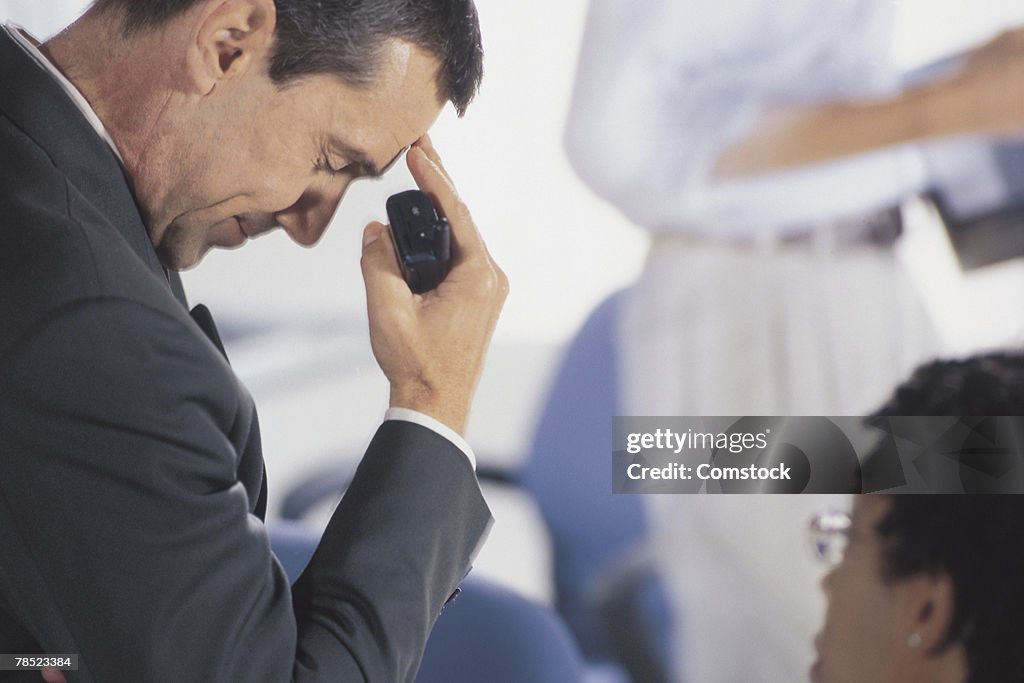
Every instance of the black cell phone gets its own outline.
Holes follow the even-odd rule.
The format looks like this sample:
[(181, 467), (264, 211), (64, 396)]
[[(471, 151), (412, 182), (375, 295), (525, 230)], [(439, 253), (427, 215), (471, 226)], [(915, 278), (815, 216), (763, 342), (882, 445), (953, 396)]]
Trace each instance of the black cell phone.
[(410, 190), (390, 196), (385, 204), (401, 272), (411, 291), (418, 294), (436, 288), (447, 274), (450, 266), (450, 229), (447, 219), (440, 215), (428, 196), (420, 190)]

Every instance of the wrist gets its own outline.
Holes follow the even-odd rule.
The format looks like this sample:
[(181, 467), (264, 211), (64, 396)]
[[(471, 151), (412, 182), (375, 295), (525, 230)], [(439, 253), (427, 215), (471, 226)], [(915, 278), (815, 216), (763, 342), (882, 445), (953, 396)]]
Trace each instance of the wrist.
[(389, 408), (403, 408), (413, 410), (429, 416), (445, 425), (464, 437), (468, 419), (470, 401), (468, 397), (460, 397), (457, 392), (443, 392), (422, 383), (408, 383), (391, 384)]

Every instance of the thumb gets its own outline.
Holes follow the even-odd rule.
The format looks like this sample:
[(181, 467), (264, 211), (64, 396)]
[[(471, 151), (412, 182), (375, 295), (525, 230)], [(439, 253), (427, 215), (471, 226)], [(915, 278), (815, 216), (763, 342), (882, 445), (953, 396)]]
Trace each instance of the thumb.
[(362, 257), (360, 262), (368, 298), (375, 298), (376, 294), (394, 288), (398, 285), (405, 286), (405, 282), (401, 275), (393, 245), (390, 231), (384, 224), (374, 221), (365, 226), (363, 237)]

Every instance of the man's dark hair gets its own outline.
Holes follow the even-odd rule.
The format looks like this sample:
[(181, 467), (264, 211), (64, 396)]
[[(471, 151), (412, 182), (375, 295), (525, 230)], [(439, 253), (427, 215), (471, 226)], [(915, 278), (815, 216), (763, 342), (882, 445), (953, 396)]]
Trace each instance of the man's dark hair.
[(949, 575), (954, 587), (955, 601), (954, 614), (940, 652), (953, 643), (962, 642), (966, 655), (969, 683), (1001, 683), (1024, 680), (1024, 648), (1021, 641), (1021, 626), (1024, 610), (1024, 495), (891, 495), (891, 508), (876, 528), (883, 541), (883, 576), (892, 581), (920, 573)]
[[(477, 91), (482, 77), (482, 50), (478, 19), (472, 0), (274, 0), (277, 16), (274, 53), (270, 59), (269, 75), (275, 83), (284, 86), (303, 76), (330, 73), (352, 87), (367, 87), (373, 83), (381, 64), (382, 48), (388, 39), (400, 39), (420, 47), (439, 61), (438, 85), (442, 98), (450, 100), (461, 117)], [(97, 0), (95, 6), (102, 11), (117, 9), (124, 14), (123, 30), (128, 35), (158, 26), (184, 12), (202, 0)]]
[(892, 397), (876, 414), (880, 415), (919, 416), (985, 416), (1024, 415), (1024, 353), (998, 352), (957, 360), (938, 360), (918, 368), (909, 380), (898, 387)]

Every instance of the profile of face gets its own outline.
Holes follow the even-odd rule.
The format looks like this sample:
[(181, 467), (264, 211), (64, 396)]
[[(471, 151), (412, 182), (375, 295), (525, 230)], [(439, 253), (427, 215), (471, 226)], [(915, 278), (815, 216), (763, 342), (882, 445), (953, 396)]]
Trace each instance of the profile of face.
[(818, 657), (811, 670), (811, 679), (816, 683), (901, 683), (951, 681), (966, 681), (959, 644), (937, 655), (931, 651), (943, 641), (953, 611), (953, 586), (948, 576), (920, 574), (894, 579), (884, 576), (884, 544), (888, 541), (875, 529), (885, 516), (891, 504), (885, 495), (862, 495), (855, 498), (842, 559), (823, 579), (822, 584), (828, 602), (824, 625), (814, 641)]
[(172, 154), (164, 153), (160, 163), (147, 167), (144, 160), (134, 178), (152, 241), (165, 267), (180, 270), (195, 266), (211, 247), (236, 248), (251, 238), (280, 227), (298, 244), (310, 246), (320, 239), (349, 184), (359, 178), (379, 175), (403, 150), (425, 134), (443, 108), (436, 84), (438, 61), (420, 48), (398, 39), (387, 42), (373, 85), (353, 88), (332, 75), (310, 75), (281, 86), (268, 77), (272, 25), (252, 23), (251, 18), (227, 14), (207, 18), (192, 46), (192, 69), (204, 92), (190, 101), (186, 115), (167, 128), (175, 145)]

